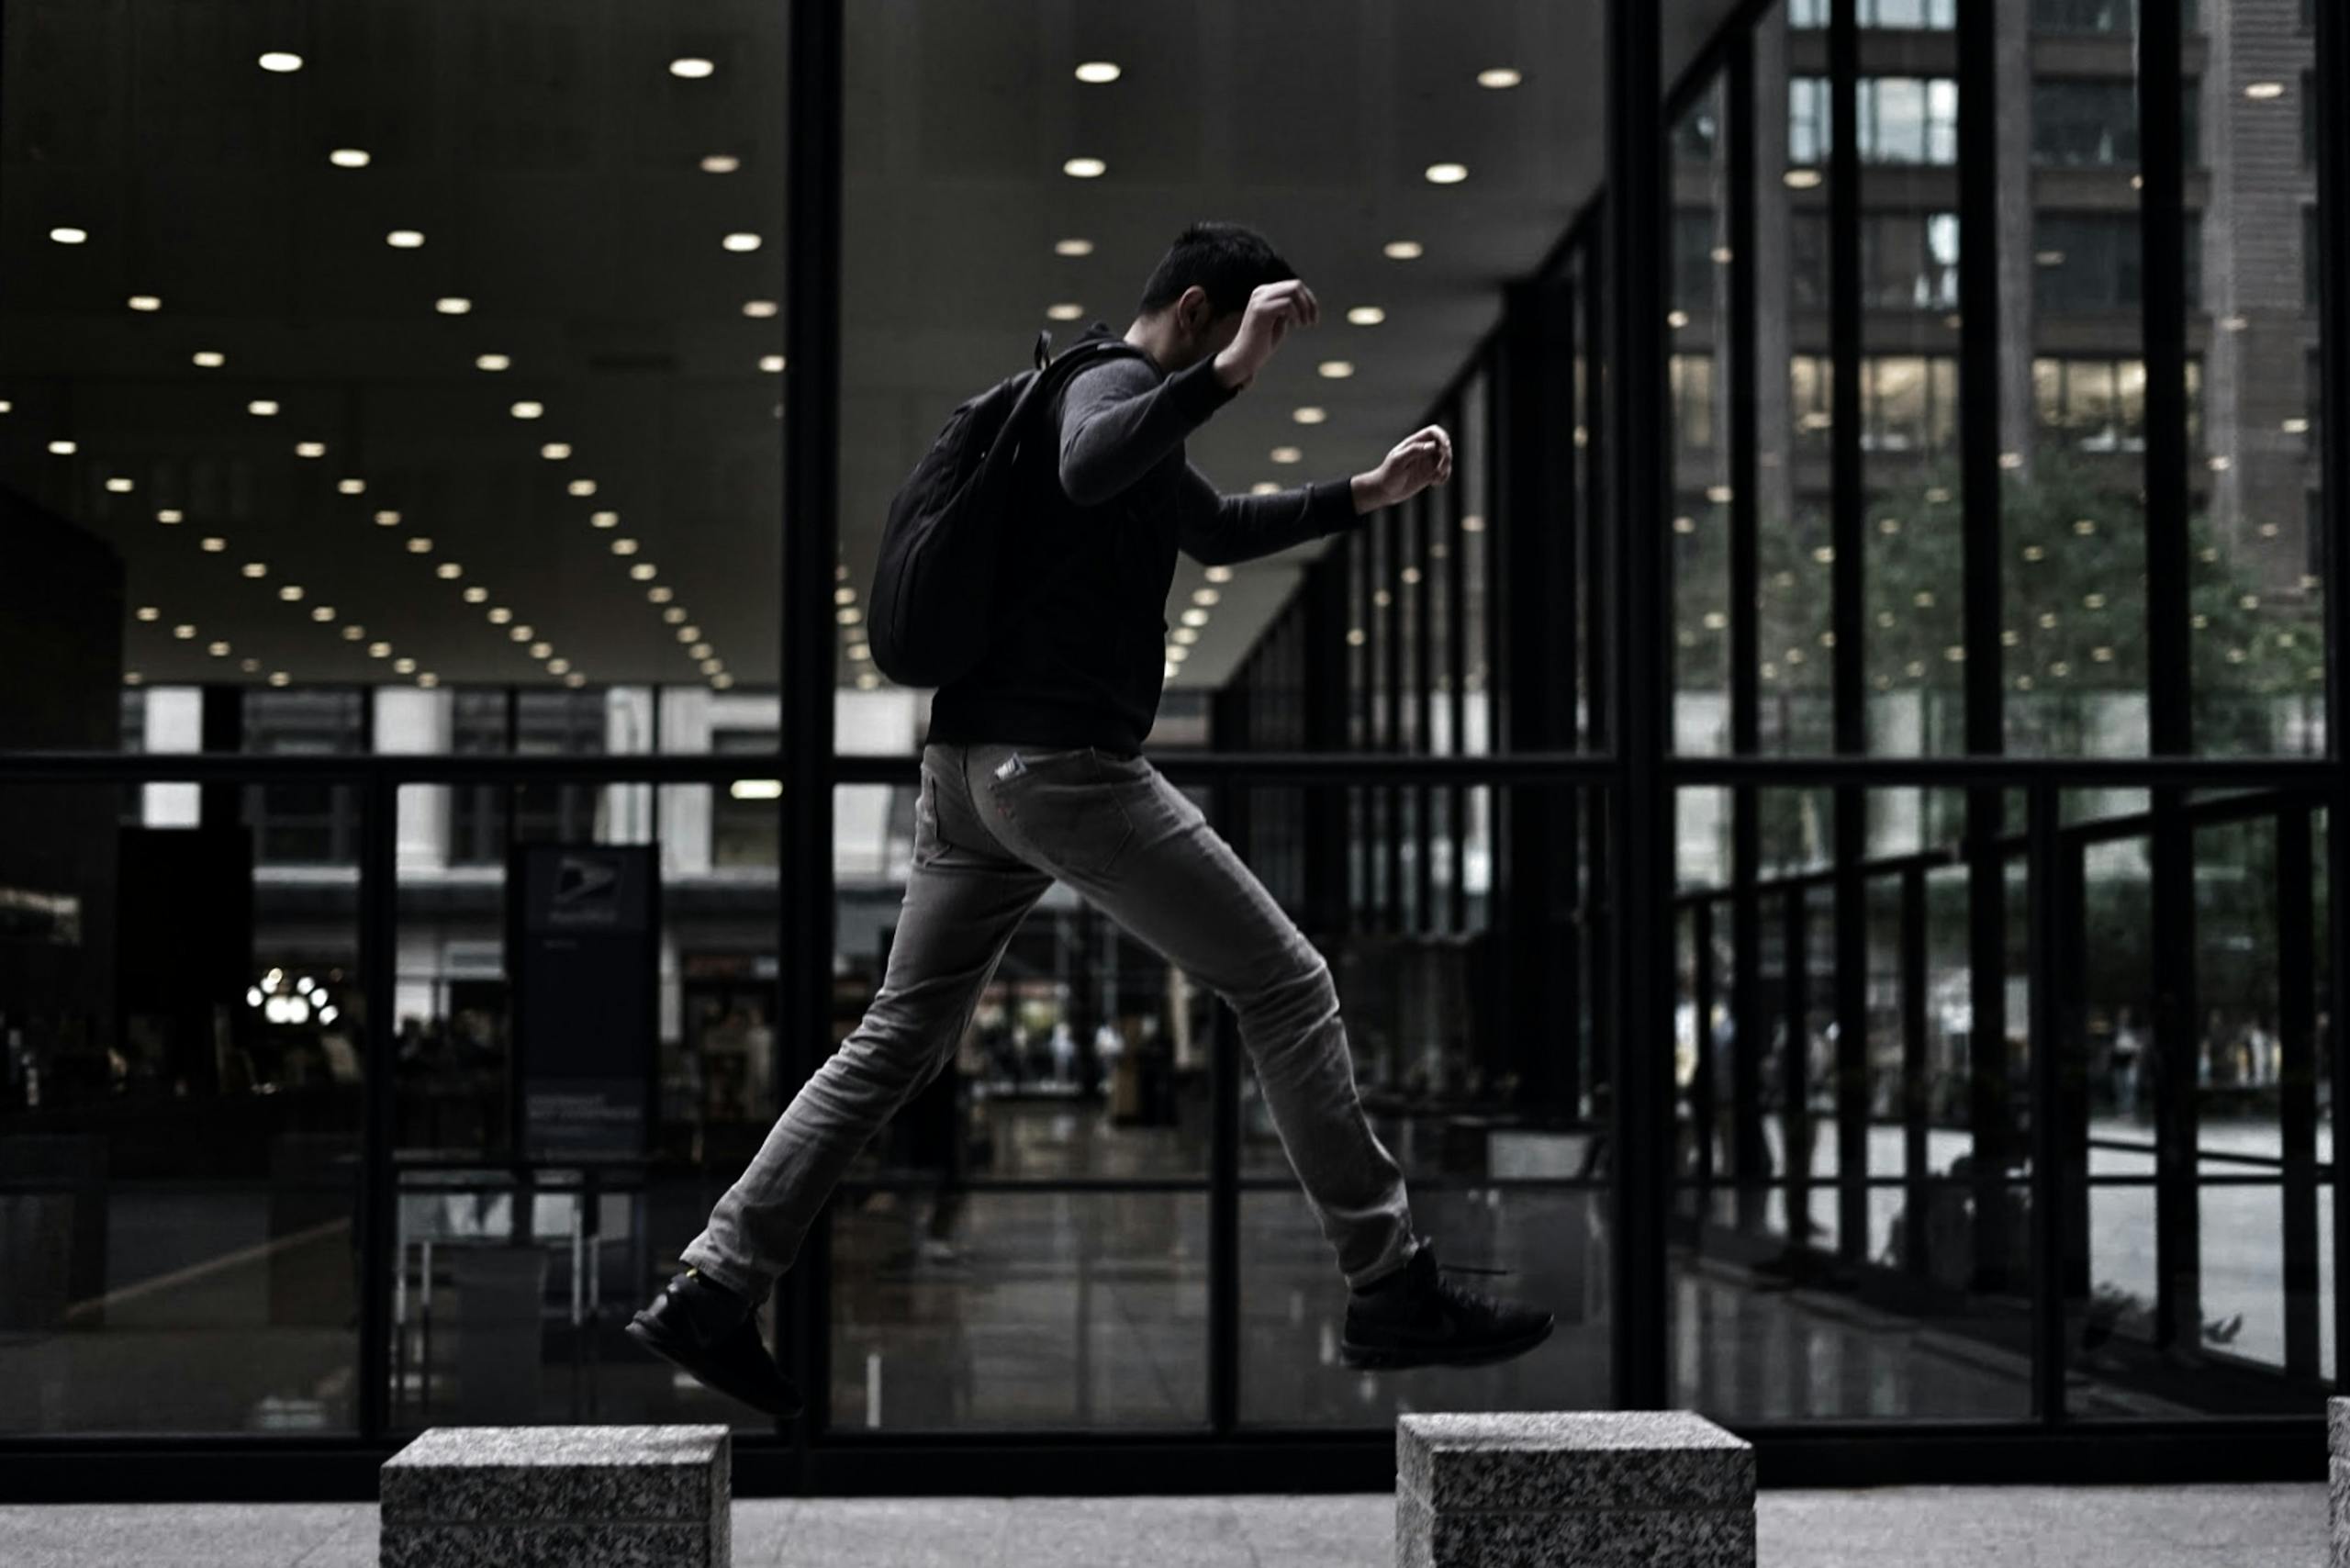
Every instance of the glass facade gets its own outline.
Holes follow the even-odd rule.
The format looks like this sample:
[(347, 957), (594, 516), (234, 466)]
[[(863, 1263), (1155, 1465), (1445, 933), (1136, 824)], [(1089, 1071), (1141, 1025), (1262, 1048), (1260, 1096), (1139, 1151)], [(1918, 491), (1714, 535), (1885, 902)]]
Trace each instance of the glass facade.
[[(2293, 0), (1796, 0), (1667, 19), (1707, 34), (1646, 93), (1607, 95), (1584, 18), (1535, 0), (1410, 6), (1363, 32), (1360, 86), (1292, 81), (1333, 24), (1317, 0), (1261, 6), (1245, 50), (1192, 7), (723, 3), (685, 24), (532, 8), (22, 5), (0, 27), (0, 1476), (103, 1435), (131, 1466), (181, 1444), (375, 1455), (434, 1423), (727, 1421), (762, 1484), (862, 1489), (909, 1450), (1277, 1486), (1377, 1484), (1399, 1410), (1693, 1406), (1833, 1475), (1821, 1429), (1968, 1473), (1932, 1436), (1956, 1421), (2057, 1454), (2151, 1430), (2306, 1442), (2340, 1369), (2332, 1111), (2350, 1075), (2336, 1046), (2334, 540), (2335, 217), (2344, 18)], [(1325, 319), (1190, 443), (1227, 493), (1360, 473), (1421, 423), (1451, 433), (1454, 477), (1330, 539), (1237, 565), (1180, 562), (1156, 641), (1167, 686), (1148, 748), (1331, 964), (1371, 1123), (1409, 1176), (1419, 1229), (1558, 1314), (1553, 1341), (1510, 1366), (1371, 1379), (1338, 1363), (1343, 1293), (1224, 1001), (1064, 887), (1026, 917), (938, 1075), (860, 1155), (771, 1306), (776, 1352), (814, 1394), (802, 1430), (778, 1429), (636, 1353), (621, 1333), (798, 1089), (875, 1000), (910, 876), (929, 697), (882, 675), (865, 622), (890, 498), (956, 405), (1098, 320), (1122, 330), (1174, 224), (1208, 214), (1263, 227), (1319, 293)], [(592, 942), (558, 912), (600, 900)]]

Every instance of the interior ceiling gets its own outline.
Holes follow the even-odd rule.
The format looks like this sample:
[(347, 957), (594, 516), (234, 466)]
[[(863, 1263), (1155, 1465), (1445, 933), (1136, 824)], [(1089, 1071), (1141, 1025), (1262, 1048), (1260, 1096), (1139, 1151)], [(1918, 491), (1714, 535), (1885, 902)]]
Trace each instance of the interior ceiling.
[[(151, 682), (286, 676), (297, 684), (391, 678), (375, 641), (445, 681), (551, 681), (551, 658), (592, 681), (692, 681), (703, 672), (647, 591), (663, 586), (736, 681), (776, 679), (782, 379), (759, 364), (783, 349), (781, 317), (746, 317), (744, 302), (784, 297), (783, 0), (702, 0), (679, 10), (612, 0), (7, 0), (0, 169), (0, 482), (102, 533), (125, 559), (130, 607), (126, 663)], [(863, 587), (890, 493), (953, 404), (1021, 364), (1039, 327), (1065, 340), (1097, 318), (1124, 329), (1143, 280), (1183, 221), (1214, 216), (1265, 229), (1325, 301), (1325, 316), (1192, 442), (1192, 458), (1227, 489), (1356, 472), (1410, 431), (1496, 315), (1499, 285), (1532, 267), (1597, 185), (1605, 160), (1602, 0), (851, 0), (848, 10), (841, 537), (852, 584)], [(1304, 549), (1237, 571), (1177, 684), (1221, 681), (1286, 594)], [(1667, 9), (1668, 72), (1707, 38), (1735, 0), (1694, 0)], [(1515, 89), (1481, 89), (1474, 73), (1502, 64), (1525, 73)], [(1467, 164), (1467, 181), (1439, 187), (1422, 176), (1438, 160)], [(1105, 86), (1073, 79), (1089, 59), (1123, 67)], [(1060, 172), (1079, 154), (1108, 163), (1093, 181)], [(261, 70), (266, 50), (298, 52), (299, 71)], [(1348, 326), (1356, 304), (1382, 306), (1384, 325)], [(1382, 256), (1399, 237), (1426, 245), (1416, 262)], [(714, 62), (700, 80), (669, 72), (685, 56)], [(1200, 568), (1184, 562), (1174, 592), (1187, 605)], [(331, 164), (334, 148), (366, 150), (365, 168)], [(1353, 361), (1351, 379), (1319, 377), (1326, 358)], [(1047, 322), (1055, 302), (1081, 304), (1082, 320)], [(1082, 259), (1053, 252), (1069, 236), (1093, 242)], [(421, 247), (388, 245), (393, 229), (422, 230)], [(1311, 428), (1290, 418), (1304, 403), (1329, 410)]]

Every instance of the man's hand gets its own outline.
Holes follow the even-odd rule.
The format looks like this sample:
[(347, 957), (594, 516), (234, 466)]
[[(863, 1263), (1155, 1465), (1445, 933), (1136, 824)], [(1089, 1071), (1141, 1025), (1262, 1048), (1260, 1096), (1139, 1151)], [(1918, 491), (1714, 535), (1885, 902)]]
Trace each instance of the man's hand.
[(1449, 481), (1453, 465), (1449, 436), (1441, 426), (1430, 425), (1418, 431), (1393, 448), (1376, 470), (1353, 476), (1352, 492), (1358, 514), (1400, 503), (1432, 485)]
[(1243, 321), (1233, 342), (1215, 356), (1215, 375), (1224, 385), (1236, 389), (1247, 386), (1266, 363), (1292, 327), (1312, 327), (1319, 319), (1319, 302), (1301, 280), (1292, 279), (1255, 287), (1246, 308)]

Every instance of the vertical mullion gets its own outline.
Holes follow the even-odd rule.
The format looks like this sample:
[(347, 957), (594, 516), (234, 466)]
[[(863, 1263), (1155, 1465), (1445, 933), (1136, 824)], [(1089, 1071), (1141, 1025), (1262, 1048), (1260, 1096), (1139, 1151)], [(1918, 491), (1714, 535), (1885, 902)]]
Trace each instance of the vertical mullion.
[(365, 1037), (369, 1045), (363, 1079), (362, 1160), (355, 1220), (361, 1280), (359, 1323), (359, 1437), (365, 1442), (385, 1438), (389, 1421), (391, 1252), (396, 1199), (392, 1146), (396, 1132), (396, 1087), (391, 1067), (397, 1023), (395, 986), (397, 908), (397, 785), (377, 762), (361, 787), (358, 953), (365, 1006)]
[(2317, 1128), (2315, 992), (2312, 808), (2305, 797), (2290, 797), (2277, 819), (2277, 928), (2278, 935), (2279, 1036), (2279, 1127), (2282, 1159), (2283, 1271), (2286, 1373), (2290, 1380), (2306, 1386), (2320, 1378), (2319, 1234), (2316, 1194)]
[(1998, 182), (1998, 7), (1988, 3), (1960, 6), (1956, 18), (1959, 86), (1960, 403), (1964, 750), (1988, 756), (2003, 750), (2002, 645), (2000, 640), (2002, 510)]
[(1614, 294), (1606, 397), (1615, 406), (1607, 447), (1617, 465), (1610, 498), (1612, 671), (1617, 763), (1609, 817), (1610, 982), (1618, 1000), (1609, 1035), (1615, 1054), (1610, 1096), (1614, 1231), (1617, 1251), (1610, 1302), (1617, 1344), (1611, 1361), (1612, 1394), (1619, 1408), (1652, 1408), (1664, 1403), (1668, 1386), (1667, 1260), (1662, 1225), (1669, 1186), (1672, 1037), (1670, 890), (1673, 879), (1670, 789), (1664, 773), (1667, 608), (1662, 546), (1670, 493), (1666, 465), (1665, 303), (1657, 259), (1666, 248), (1660, 8), (1647, 0), (1613, 0), (1608, 8), (1607, 286)]
[(1700, 899), (1692, 908), (1695, 1061), (1690, 1092), (1691, 1120), (1695, 1135), (1689, 1182), (1693, 1190), (1693, 1226), (1700, 1235), (1710, 1215), (1715, 1168), (1713, 1136), (1717, 1122), (1718, 1088), (1714, 1074), (1713, 1018), (1718, 990), (1714, 925), (1716, 907), (1710, 900)]
[(2039, 1421), (2054, 1423), (2065, 1416), (2064, 1297), (2061, 1288), (2064, 1249), (2062, 1151), (2065, 1119), (2058, 1114), (2065, 1059), (2063, 991), (2066, 982), (2052, 960), (2059, 951), (2065, 918), (2060, 883), (2059, 792), (2044, 781), (2029, 790), (2027, 821), (2030, 944), (2031, 1223), (2033, 1263), (2031, 1287), (2031, 1415)]
[(2147, 666), (2151, 749), (2158, 755), (2182, 755), (2192, 751), (2189, 574), (2185, 231), (2182, 0), (2142, 0), (2139, 58), (2143, 335), (2145, 356), (2145, 525)]
[(1856, 755), (1866, 748), (1863, 685), (1863, 527), (1864, 511), (1861, 381), (1863, 322), (1860, 281), (1861, 164), (1858, 121), (1858, 31), (1855, 0), (1832, 0), (1829, 35), (1832, 132), (1830, 162), (1830, 245), (1831, 263), (1830, 354), (1832, 366), (1830, 506), (1833, 750)]
[(1757, 121), (1752, 32), (1742, 28), (1729, 50), (1724, 127), (1729, 151), (1729, 368), (1739, 392), (1729, 398), (1729, 449), (1731, 497), (1729, 516), (1730, 750), (1735, 756), (1759, 752), (1759, 431), (1756, 390), (1762, 372), (1755, 362), (1758, 305), (1756, 259), (1758, 147), (1754, 131)]
[(1791, 1254), (1801, 1251), (1809, 1224), (1810, 1155), (1813, 1140), (1808, 1116), (1809, 1039), (1808, 1036), (1809, 975), (1807, 884), (1796, 879), (1782, 890), (1782, 1017), (1786, 1045), (1780, 1057), (1784, 1161), (1782, 1182), (1786, 1248)]
[[(783, 779), (779, 851), (778, 1085), (796, 1085), (812, 1074), (831, 1036), (831, 976), (834, 953), (833, 760), (835, 644), (831, 600), (837, 541), (841, 297), (840, 226), (843, 200), (845, 0), (796, 0), (789, 12), (786, 232), (793, 235), (786, 297), (785, 476), (780, 597), (780, 742)], [(778, 1308), (786, 1364), (807, 1392), (808, 1412), (792, 1425), (794, 1462), (807, 1474), (811, 1435), (830, 1427), (830, 1333), (831, 1228), (828, 1217), (805, 1238), (801, 1265), (784, 1275), (790, 1307)]]
[[(2320, 437), (2322, 476), (2327, 754), (2340, 759), (2350, 722), (2350, 694), (2345, 694), (2341, 661), (2350, 626), (2341, 587), (2350, 577), (2350, 423), (2339, 414), (2350, 387), (2350, 336), (2338, 330), (2350, 304), (2350, 128), (2343, 91), (2350, 82), (2350, 17), (2338, 3), (2316, 5), (2317, 109), (2321, 117), (2318, 163), (2321, 261)], [(2328, 977), (2335, 1019), (2342, 1017), (2342, 997), (2350, 981), (2350, 780), (2326, 795), (2328, 869)], [(2350, 1152), (2338, 1148), (2331, 1163), (2333, 1198), (2334, 1340), (2337, 1369), (2350, 1355)], [(2331, 1105), (2350, 1107), (2350, 1052), (2337, 1045), (2331, 1054)]]
[[(1430, 610), (1435, 598), (1430, 580), (1434, 567), (1429, 550), (1433, 517), (1438, 497), (1434, 490), (1424, 490), (1415, 502), (1411, 514), (1411, 560), (1417, 572), (1417, 581), (1408, 585), (1413, 597), (1413, 623), (1415, 630), (1415, 688), (1411, 696), (1416, 712), (1416, 730), (1418, 750), (1424, 755), (1433, 754), (1434, 676), (1435, 665)], [(1414, 857), (1416, 889), (1415, 909), (1419, 930), (1426, 934), (1441, 928), (1434, 912), (1434, 789), (1425, 784), (1416, 787), (1416, 847)]]
[[(1445, 487), (1442, 514), (1448, 561), (1448, 665), (1450, 676), (1447, 697), (1453, 754), (1466, 756), (1468, 652), (1467, 622), (1467, 554), (1462, 525), (1464, 486), (1457, 473), (1453, 482)], [(1466, 878), (1470, 790), (1465, 786), (1450, 786), (1450, 929), (1465, 933), (1469, 924)], [(1476, 432), (1478, 451), (1483, 454), (1490, 444), (1490, 428)], [(1462, 434), (1459, 414), (1467, 408), (1465, 398), (1456, 409), (1455, 435)], [(1483, 407), (1490, 420), (1491, 387), (1489, 379)]]
[[(1239, 1100), (1242, 1089), (1237, 1023), (1228, 1003), (1217, 1002), (1211, 1049), (1212, 1137), (1210, 1149), (1208, 1325), (1209, 1424), (1214, 1432), (1229, 1435), (1239, 1426), (1240, 1332)], [(1211, 796), (1220, 816), (1231, 802), (1234, 787), (1219, 783)]]
[[(1904, 1149), (1903, 1193), (1905, 1211), (1912, 1215), (1928, 1213), (1930, 1152), (1928, 1124), (1930, 1114), (1928, 1030), (1927, 872), (1921, 866), (1911, 866), (1902, 875), (1898, 960), (1901, 1016), (1901, 1103)], [(1930, 1270), (1923, 1226), (1904, 1226), (1904, 1255), (1897, 1262), (1907, 1272), (1922, 1279)]]

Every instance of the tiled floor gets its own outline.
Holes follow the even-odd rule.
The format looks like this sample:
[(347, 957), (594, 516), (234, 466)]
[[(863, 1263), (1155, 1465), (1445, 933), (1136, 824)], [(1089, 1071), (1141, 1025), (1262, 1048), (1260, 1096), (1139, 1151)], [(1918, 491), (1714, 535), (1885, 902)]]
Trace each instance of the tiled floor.
[[(1321, 1496), (739, 1501), (734, 1511), (734, 1562), (742, 1568), (1374, 1568), (1393, 1562), (1393, 1498), (1375, 1495)], [(2310, 1568), (2325, 1561), (2326, 1498), (2321, 1484), (2071, 1489), (1888, 1488), (1866, 1492), (1767, 1492), (1758, 1500), (1759, 1568)], [(0, 1506), (0, 1563), (26, 1568), (375, 1568), (375, 1510), (368, 1505)]]

